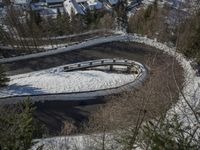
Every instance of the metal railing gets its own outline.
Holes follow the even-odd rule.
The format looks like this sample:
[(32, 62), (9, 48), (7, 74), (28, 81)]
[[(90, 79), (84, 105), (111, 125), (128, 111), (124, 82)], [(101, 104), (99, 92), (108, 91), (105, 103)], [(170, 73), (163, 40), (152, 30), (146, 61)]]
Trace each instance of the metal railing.
[(76, 63), (62, 66), (65, 72), (66, 71), (73, 71), (93, 67), (109, 65), (119, 65), (136, 67), (138, 70), (137, 76), (136, 76), (135, 80), (120, 86), (111, 88), (94, 90), (90, 91), (73, 92), (59, 93), (51, 93), (36, 95), (19, 95), (6, 97), (0, 98), (0, 103), (9, 104), (18, 103), (16, 102), (23, 101), (26, 97), (30, 97), (30, 98), (32, 102), (45, 101), (63, 100), (67, 101), (74, 100), (88, 100), (93, 99), (96, 97), (100, 97), (115, 94), (135, 88), (144, 81), (148, 73), (148, 71), (145, 66), (142, 65), (142, 64), (135, 61), (124, 59), (101, 59), (97, 60), (87, 61), (84, 62)]
[(68, 72), (69, 71), (79, 70), (84, 69), (95, 67), (102, 66), (115, 65), (130, 66), (128, 67), (132, 66), (136, 66), (138, 67), (140, 66), (139, 63), (136, 62), (131, 60), (123, 59), (119, 59), (113, 58), (115, 59), (102, 59), (96, 60), (86, 61), (78, 63), (71, 64), (63, 66), (64, 71)]

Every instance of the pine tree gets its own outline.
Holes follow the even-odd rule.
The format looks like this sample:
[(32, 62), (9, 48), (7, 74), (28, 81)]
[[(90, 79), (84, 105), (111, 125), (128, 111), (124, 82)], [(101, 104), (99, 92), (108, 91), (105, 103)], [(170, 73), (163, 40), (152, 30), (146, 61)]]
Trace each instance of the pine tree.
[(22, 103), (18, 104), (18, 107), (13, 108), (9, 108), (12, 106), (10, 106), (6, 108), (5, 107), (0, 109), (0, 149), (11, 150), (26, 150), (30, 148), (32, 143), (34, 128), (33, 120), (32, 115), (34, 109), (33, 108), (31, 105), (29, 100), (26, 100)]
[(7, 84), (8, 81), (9, 83), (9, 78), (7, 78), (4, 67), (1, 65), (0, 66), (0, 87), (6, 86)]

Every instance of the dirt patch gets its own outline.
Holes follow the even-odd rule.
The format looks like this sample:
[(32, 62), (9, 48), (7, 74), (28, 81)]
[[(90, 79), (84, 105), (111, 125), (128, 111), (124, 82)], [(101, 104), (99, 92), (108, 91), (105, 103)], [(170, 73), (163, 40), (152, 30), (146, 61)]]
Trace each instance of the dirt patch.
[(175, 81), (175, 79), (181, 90), (184, 77), (182, 76), (183, 70), (177, 62), (171, 57), (163, 54), (155, 55), (148, 55), (146, 58), (146, 63), (150, 68), (150, 75), (146, 82), (142, 86), (135, 90), (131, 92), (127, 92), (120, 95), (115, 96), (107, 97), (107, 103), (101, 106), (95, 113), (91, 114), (88, 125), (89, 131), (95, 132), (100, 131), (106, 131), (115, 129), (120, 128), (124, 128), (135, 125), (140, 121), (143, 120), (143, 121), (151, 119), (156, 118), (167, 111), (171, 106), (176, 103), (179, 97), (179, 93)]

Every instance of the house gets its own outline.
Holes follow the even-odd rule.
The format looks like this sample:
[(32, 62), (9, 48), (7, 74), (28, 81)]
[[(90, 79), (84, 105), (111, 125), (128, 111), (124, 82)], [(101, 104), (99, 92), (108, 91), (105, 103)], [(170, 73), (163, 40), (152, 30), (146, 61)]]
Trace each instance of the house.
[(40, 16), (45, 18), (49, 17), (56, 18), (59, 13), (62, 13), (60, 14), (64, 13), (64, 9), (63, 4), (64, 0), (40, 0), (39, 2), (31, 3), (30, 6), (31, 10), (36, 11), (40, 14)]
[(58, 8), (63, 7), (63, 4), (64, 0), (39, 0), (39, 2), (32, 2), (30, 5), (32, 10), (37, 10), (35, 11), (44, 9), (49, 8)]
[(64, 0), (45, 0), (45, 1), (49, 8), (50, 7), (54, 8), (57, 7), (63, 7)]
[(73, 11), (74, 14), (80, 14), (84, 15), (85, 13), (83, 9), (76, 1), (77, 0), (66, 0), (64, 3), (64, 8), (67, 13), (71, 16)]
[(109, 0), (107, 1), (111, 4), (109, 5), (115, 5), (120, 1), (118, 0)]
[(74, 12), (75, 14), (79, 14), (84, 15), (87, 10), (95, 10), (102, 9), (104, 7), (102, 3), (100, 1), (96, 0), (66, 0), (64, 3), (64, 7), (67, 13), (71, 16), (71, 13)]
[(31, 10), (35, 11), (39, 11), (42, 10), (47, 7), (47, 4), (44, 2), (38, 2), (36, 3), (32, 3), (30, 4)]
[(76, 1), (80, 7), (81, 7), (84, 12), (86, 12), (88, 8), (88, 5), (87, 0), (76, 0)]
[(31, 2), (31, 0), (14, 0), (12, 1), (14, 5), (20, 6), (25, 9), (27, 9), (29, 6)]
[(97, 0), (87, 0), (89, 10), (90, 8), (90, 10), (94, 10), (97, 9), (95, 10), (102, 9), (103, 8), (103, 4)]
[(40, 16), (42, 16), (44, 18), (51, 17), (52, 18), (56, 18), (58, 13), (58, 9), (56, 8), (46, 8), (44, 9), (39, 11)]

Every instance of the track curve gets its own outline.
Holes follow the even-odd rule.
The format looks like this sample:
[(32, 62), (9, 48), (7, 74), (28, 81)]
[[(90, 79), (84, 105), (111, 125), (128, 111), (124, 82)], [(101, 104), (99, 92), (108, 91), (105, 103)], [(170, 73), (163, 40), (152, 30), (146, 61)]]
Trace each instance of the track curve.
[(8, 97), (0, 98), (0, 103), (3, 104), (14, 104), (24, 100), (27, 96), (30, 98), (31, 102), (38, 102), (43, 101), (41, 102), (48, 101), (54, 101), (56, 100), (65, 101), (84, 100), (97, 99), (95, 98), (111, 95), (120, 93), (126, 91), (134, 89), (132, 88), (137, 88), (144, 80), (147, 76), (148, 72), (147, 68), (142, 64), (138, 62), (132, 60), (114, 59), (99, 59), (101, 60), (96, 60), (88, 61), (72, 64), (65, 65), (58, 68), (63, 70), (66, 72), (70, 71), (81, 70), (94, 67), (111, 65), (112, 66), (120, 65), (122, 66), (126, 66), (127, 68), (127, 72), (131, 73), (130, 67), (137, 71), (137, 76), (135, 80), (126, 84), (117, 87), (98, 90), (88, 91), (77, 92), (63, 93), (47, 94), (33, 95), (13, 96)]

